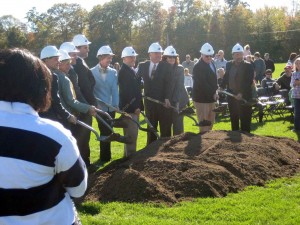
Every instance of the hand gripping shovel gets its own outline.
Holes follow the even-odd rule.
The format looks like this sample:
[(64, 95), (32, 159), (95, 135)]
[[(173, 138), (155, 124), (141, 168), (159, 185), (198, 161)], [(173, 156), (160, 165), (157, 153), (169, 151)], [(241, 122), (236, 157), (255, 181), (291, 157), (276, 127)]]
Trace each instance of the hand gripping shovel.
[[(88, 129), (89, 130), (94, 133), (98, 141), (108, 142), (115, 141), (123, 143), (130, 143), (127, 139), (126, 137), (122, 136), (119, 134), (113, 132), (111, 135), (107, 136), (102, 136), (98, 134), (96, 130), (92, 127), (81, 121), (77, 120), (77, 124), (78, 124)], [(111, 128), (103, 119), (99, 116), (102, 120), (104, 122)]]
[[(104, 104), (108, 107), (112, 109), (118, 113), (122, 115), (121, 116), (119, 119), (113, 120), (115, 121), (117, 120), (118, 122), (123, 120), (124, 122), (124, 117), (130, 119), (132, 121), (138, 126), (139, 130), (146, 132), (153, 132), (153, 129), (152, 130), (149, 125), (149, 128), (145, 128), (141, 127), (140, 123), (133, 119), (132, 116), (124, 111), (119, 110), (118, 108), (114, 107), (98, 98), (96, 98), (96, 100)], [(128, 104), (126, 105), (129, 106), (135, 99), (135, 98)], [(158, 132), (155, 129), (154, 130), (154, 131)], [(125, 105), (124, 109), (126, 107)], [(122, 127), (125, 128), (127, 127)], [(108, 115), (109, 117), (109, 114)]]
[[(128, 138), (119, 134), (114, 132), (113, 128), (100, 116), (97, 113), (95, 117), (109, 129), (112, 133), (108, 136), (99, 136), (101, 137), (101, 141), (106, 142), (110, 142), (115, 141), (127, 144), (129, 144), (131, 143)], [(102, 112), (102, 113), (106, 113), (98, 109), (96, 110), (98, 113), (98, 110)], [(108, 115), (110, 119), (112, 119), (109, 115), (110, 114), (106, 114)]]
[(193, 120), (194, 122), (194, 124), (192, 125), (196, 126), (200, 126), (196, 119), (191, 115), (195, 113), (195, 112), (192, 107), (186, 107), (180, 111), (179, 114), (180, 115), (186, 116), (187, 117)]
[[(152, 102), (165, 106), (165, 103), (162, 102), (156, 99), (150, 98), (152, 97), (144, 96), (143, 95), (144, 98)], [(179, 113), (179, 112), (178, 108), (175, 107), (171, 105), (170, 108), (172, 108), (175, 112)]]

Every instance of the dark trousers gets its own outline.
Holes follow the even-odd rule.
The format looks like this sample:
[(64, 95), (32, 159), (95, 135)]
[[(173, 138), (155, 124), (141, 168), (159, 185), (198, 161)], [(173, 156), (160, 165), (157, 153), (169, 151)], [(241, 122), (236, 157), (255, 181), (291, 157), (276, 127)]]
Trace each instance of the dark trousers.
[[(106, 142), (100, 141), (100, 160), (103, 161), (110, 161), (111, 159), (111, 142)], [(97, 118), (98, 126), (98, 127), (100, 131), (101, 136), (108, 136), (113, 133), (112, 132), (112, 131), (99, 120)], [(110, 126), (112, 123), (112, 122), (108, 120), (109, 119), (105, 117), (100, 115), (102, 119), (104, 119)], [(113, 118), (115, 118), (115, 112), (108, 112), (109, 115)]]
[[(73, 135), (77, 141), (77, 144), (82, 158), (87, 166), (91, 165), (90, 164), (90, 149), (89, 145), (90, 135), (91, 131), (86, 128), (79, 125), (72, 125), (71, 130)], [(79, 120), (87, 124), (88, 125), (92, 126), (92, 118), (90, 115), (86, 114), (80, 114), (78, 117)]]
[(294, 128), (296, 131), (300, 131), (300, 99), (294, 99)]
[[(158, 124), (159, 122), (161, 138), (162, 137), (170, 137), (171, 135), (171, 131), (172, 119), (171, 110), (173, 109), (169, 109), (157, 103), (151, 102), (147, 100), (145, 100), (145, 109), (146, 115), (153, 127), (156, 129), (158, 128)], [(152, 132), (148, 132), (147, 137), (147, 145), (148, 145), (157, 139), (157, 138)]]
[(242, 130), (240, 131), (245, 131), (250, 133), (251, 124), (252, 112), (252, 107), (244, 104), (243, 103), (242, 101), (239, 101), (232, 97), (228, 97), (228, 105), (230, 114), (231, 126), (232, 130), (235, 131)]
[(178, 113), (173, 110), (171, 111), (172, 117), (172, 124), (173, 136), (176, 135), (182, 134), (184, 131), (184, 122), (183, 124), (184, 117), (183, 115), (179, 115)]

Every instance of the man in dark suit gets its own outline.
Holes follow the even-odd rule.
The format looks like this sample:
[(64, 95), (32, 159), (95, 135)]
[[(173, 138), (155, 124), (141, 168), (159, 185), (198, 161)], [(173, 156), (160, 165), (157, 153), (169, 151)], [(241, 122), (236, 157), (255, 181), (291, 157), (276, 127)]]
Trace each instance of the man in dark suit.
[(194, 67), (193, 74), (193, 85), (192, 96), (196, 110), (197, 115), (200, 127), (200, 132), (203, 133), (212, 130), (213, 124), (215, 120), (215, 113), (214, 111), (215, 107), (215, 103), (218, 98), (217, 91), (218, 87), (217, 82), (216, 68), (214, 62), (213, 64), (212, 59), (214, 52), (213, 47), (209, 43), (205, 43), (201, 48), (200, 53), (201, 53), (201, 57)]
[[(119, 108), (130, 114), (130, 115), (134, 121), (139, 122), (139, 115), (141, 110), (143, 110), (142, 98), (141, 89), (141, 78), (136, 76), (134, 68), (136, 60), (136, 56), (138, 55), (132, 47), (127, 47), (123, 49), (121, 57), (123, 58), (123, 63), (119, 72), (118, 78), (119, 88)], [(128, 118), (123, 118), (126, 120), (128, 127), (124, 128), (124, 135), (132, 142), (124, 145), (124, 156), (129, 156), (136, 152), (137, 139), (138, 135), (138, 125)]]
[[(233, 60), (229, 61), (226, 66), (226, 70), (223, 81), (220, 86), (223, 90), (226, 86), (229, 92), (235, 95), (235, 97), (228, 96), (228, 105), (230, 114), (231, 126), (233, 131), (239, 130), (249, 132), (250, 134), (252, 111), (252, 106), (244, 103), (242, 100), (251, 101), (252, 97), (252, 91), (253, 77), (254, 71), (253, 66), (249, 63), (243, 60), (243, 49), (240, 44), (236, 44), (232, 49)], [(241, 122), (241, 127), (239, 126)]]
[(51, 101), (51, 106), (46, 112), (42, 112), (38, 114), (43, 118), (47, 118), (52, 120), (57, 121), (64, 125), (66, 128), (70, 128), (70, 123), (76, 124), (76, 117), (75, 117), (62, 106), (59, 94), (58, 93), (58, 77), (53, 71), (58, 69), (59, 65), (59, 56), (60, 54), (58, 50), (55, 46), (47, 46), (42, 49), (40, 56), (41, 59), (51, 71), (52, 76), (51, 93), (52, 100)]
[[(73, 42), (79, 52), (77, 53), (78, 57), (76, 63), (73, 67), (78, 76), (78, 85), (80, 88), (82, 94), (88, 104), (92, 105), (97, 106), (97, 103), (93, 93), (93, 91), (95, 84), (95, 80), (89, 68), (83, 59), (87, 58), (89, 50), (89, 45), (90, 43), (84, 35), (79, 34), (73, 37)], [(77, 126), (74, 130), (74, 135), (77, 141), (78, 147), (80, 151), (81, 155), (87, 166), (91, 165), (90, 164), (90, 146), (89, 148), (90, 133), (91, 131), (81, 126)], [(85, 123), (91, 126), (92, 124), (92, 116), (88, 114), (80, 114), (78, 118)]]
[[(159, 122), (161, 137), (171, 137), (171, 125), (172, 121), (171, 118), (170, 99), (172, 94), (170, 86), (172, 77), (172, 69), (170, 64), (166, 62), (161, 62), (163, 49), (158, 43), (154, 43), (150, 45), (148, 51), (150, 59), (139, 64), (138, 69), (137, 75), (143, 79), (144, 83), (144, 95), (146, 96), (165, 103), (164, 106), (160, 104), (145, 99), (145, 107), (146, 115), (151, 123), (156, 130)], [(148, 133), (147, 140), (147, 144), (149, 144), (157, 139), (153, 133)]]

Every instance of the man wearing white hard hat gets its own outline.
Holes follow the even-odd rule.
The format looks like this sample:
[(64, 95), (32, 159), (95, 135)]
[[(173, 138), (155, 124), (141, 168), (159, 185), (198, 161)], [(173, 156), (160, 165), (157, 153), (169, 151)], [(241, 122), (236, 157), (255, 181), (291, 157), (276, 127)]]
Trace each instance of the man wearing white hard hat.
[(59, 65), (59, 58), (60, 54), (58, 49), (54, 46), (47, 46), (42, 49), (40, 56), (41, 59), (51, 71), (52, 75), (51, 94), (52, 99), (51, 104), (51, 106), (47, 112), (41, 112), (40, 115), (42, 117), (57, 121), (63, 124), (66, 128), (70, 128), (70, 123), (76, 124), (76, 118), (62, 106), (60, 97), (58, 93), (58, 78), (54, 71), (58, 69)]
[[(94, 86), (95, 84), (95, 80), (91, 72), (84, 59), (88, 57), (89, 49), (89, 45), (91, 43), (83, 34), (75, 35), (72, 41), (75, 46), (79, 52), (77, 52), (77, 58), (76, 63), (73, 67), (78, 76), (78, 85), (85, 100), (87, 104), (97, 106), (97, 103), (93, 93)], [(76, 130), (74, 135), (77, 140), (78, 145), (81, 155), (85, 162), (87, 166), (90, 166), (90, 149), (89, 145), (90, 135), (91, 131), (85, 128), (80, 126), (76, 126)], [(78, 118), (85, 123), (91, 126), (92, 124), (92, 117), (88, 114), (80, 114)]]
[(71, 58), (71, 66), (69, 71), (67, 75), (71, 82), (72, 82), (74, 90), (75, 90), (76, 98), (79, 101), (83, 103), (88, 103), (84, 97), (78, 84), (78, 76), (74, 69), (74, 65), (76, 64), (77, 57), (78, 57), (77, 55), (79, 51), (78, 50), (74, 44), (73, 42), (65, 42), (63, 43), (62, 43), (59, 49), (60, 50), (64, 50), (68, 53)]
[[(166, 62), (161, 62), (163, 50), (159, 43), (155, 42), (150, 45), (148, 51), (150, 59), (146, 61), (139, 64), (138, 69), (137, 75), (143, 79), (144, 83), (144, 95), (146, 96), (165, 103), (165, 106), (152, 102), (147, 99), (144, 100), (145, 106), (146, 115), (151, 123), (156, 130), (159, 122), (161, 137), (171, 137), (171, 119), (170, 115), (169, 110), (165, 110), (170, 107), (170, 99), (172, 95), (170, 85), (171, 76), (172, 72), (171, 65)], [(157, 139), (157, 138), (152, 132), (148, 132), (147, 140), (147, 144), (149, 144)]]
[[(94, 93), (95, 97), (108, 104), (114, 107), (118, 107), (119, 103), (118, 82), (117, 71), (109, 66), (111, 64), (114, 54), (109, 45), (101, 46), (98, 51), (96, 56), (99, 60), (99, 62), (96, 66), (91, 69), (92, 74), (96, 82), (94, 89)], [(110, 142), (106, 142), (100, 141), (100, 161), (106, 162), (111, 160), (111, 146)], [(108, 136), (112, 133), (102, 122), (98, 120), (98, 125), (101, 135)], [(98, 104), (102, 110), (108, 113), (113, 119), (115, 116), (115, 112), (104, 104), (100, 102)]]
[(222, 82), (220, 86), (223, 89), (227, 88), (228, 92), (234, 95), (234, 97), (228, 96), (228, 104), (230, 115), (231, 125), (232, 131), (245, 131), (250, 133), (252, 112), (252, 107), (250, 104), (246, 104), (241, 100), (252, 101), (252, 93), (253, 77), (254, 71), (253, 66), (249, 63), (243, 60), (243, 47), (238, 43), (232, 47), (232, 52), (233, 60), (229, 61), (226, 65), (226, 71)]
[(214, 111), (215, 107), (215, 103), (218, 99), (217, 88), (218, 90), (217, 78), (217, 74), (216, 68), (213, 62), (212, 63), (212, 58), (214, 53), (214, 49), (208, 42), (202, 45), (200, 50), (201, 56), (199, 60), (194, 67), (193, 72), (193, 84), (192, 97), (196, 111), (200, 127), (200, 133), (206, 132), (212, 130), (213, 124), (215, 121), (215, 113)]
[[(75, 89), (74, 91), (73, 85), (69, 78), (68, 77), (68, 73), (71, 67), (72, 59), (66, 51), (61, 49), (60, 51), (59, 49), (60, 54), (59, 59), (60, 62), (58, 70), (55, 70), (55, 72), (58, 76), (59, 89), (59, 93), (61, 100), (63, 106), (69, 111), (77, 114), (80, 113), (85, 114), (87, 113), (92, 116), (96, 114), (95, 107), (84, 103), (79, 102), (76, 98)], [(73, 134), (74, 127), (71, 127), (71, 130)]]
[[(134, 69), (136, 61), (136, 56), (138, 55), (133, 48), (132, 46), (123, 48), (122, 55), (123, 63), (119, 72), (118, 78), (119, 88), (119, 108), (122, 109), (127, 106), (128, 106), (124, 111), (130, 114), (133, 119), (138, 122), (140, 113), (143, 109), (142, 101), (141, 86), (141, 78), (137, 77)], [(124, 156), (129, 156), (136, 152), (136, 146), (138, 134), (138, 127), (136, 123), (127, 118), (124, 118), (128, 127), (124, 128), (124, 136), (131, 139), (130, 140), (132, 143), (124, 145)]]
[(172, 95), (170, 99), (170, 102), (173, 107), (177, 108), (177, 111), (173, 110), (174, 109), (170, 110), (170, 112), (172, 120), (172, 127), (173, 135), (178, 135), (184, 132), (183, 115), (181, 115), (177, 112), (180, 111), (186, 107), (189, 102), (189, 99), (187, 91), (184, 85), (184, 70), (183, 66), (179, 64), (179, 58), (175, 48), (172, 46), (168, 46), (164, 51), (163, 55), (162, 60), (168, 63), (172, 66), (172, 76), (170, 81), (171, 83), (171, 87)]

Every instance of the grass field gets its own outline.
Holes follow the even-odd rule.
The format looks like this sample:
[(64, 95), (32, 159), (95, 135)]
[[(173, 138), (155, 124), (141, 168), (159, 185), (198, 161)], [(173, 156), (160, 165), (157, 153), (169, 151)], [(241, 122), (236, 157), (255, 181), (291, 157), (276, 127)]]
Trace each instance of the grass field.
[[(77, 207), (83, 224), (86, 225), (94, 224), (101, 225), (109, 224), (124, 225), (147, 224), (151, 225), (158, 224), (168, 225), (197, 224), (300, 224), (299, 209), (300, 211), (300, 176), (296, 176), (291, 178), (284, 178), (269, 182), (265, 187), (249, 187), (245, 190), (236, 194), (230, 194), (226, 197), (222, 198), (200, 198), (190, 202), (184, 202), (171, 207), (163, 205), (147, 204), (134, 204), (114, 202), (110, 203), (90, 202), (85, 202)], [(299, 141), (299, 137), (291, 131), (292, 125), (289, 121), (275, 116), (274, 120), (268, 119), (261, 124), (254, 120), (252, 122), (252, 133), (259, 135), (287, 137)], [(91, 159), (94, 164), (99, 164), (98, 160), (99, 156), (99, 145), (92, 133), (91, 142)], [(228, 117), (222, 117), (217, 119), (214, 130), (230, 130), (230, 122)], [(123, 156), (123, 144), (117, 143), (112, 143), (112, 158), (115, 160)], [(185, 117), (185, 131), (198, 133), (198, 127), (193, 126), (191, 119)], [(139, 132), (138, 143), (138, 149), (144, 148), (146, 141), (146, 132)], [(277, 78), (283, 69), (285, 64), (276, 64), (276, 71), (272, 77)], [(115, 131), (122, 133), (121, 129), (115, 129)], [(96, 130), (96, 120), (93, 124)], [(110, 163), (106, 163), (103, 167)]]

